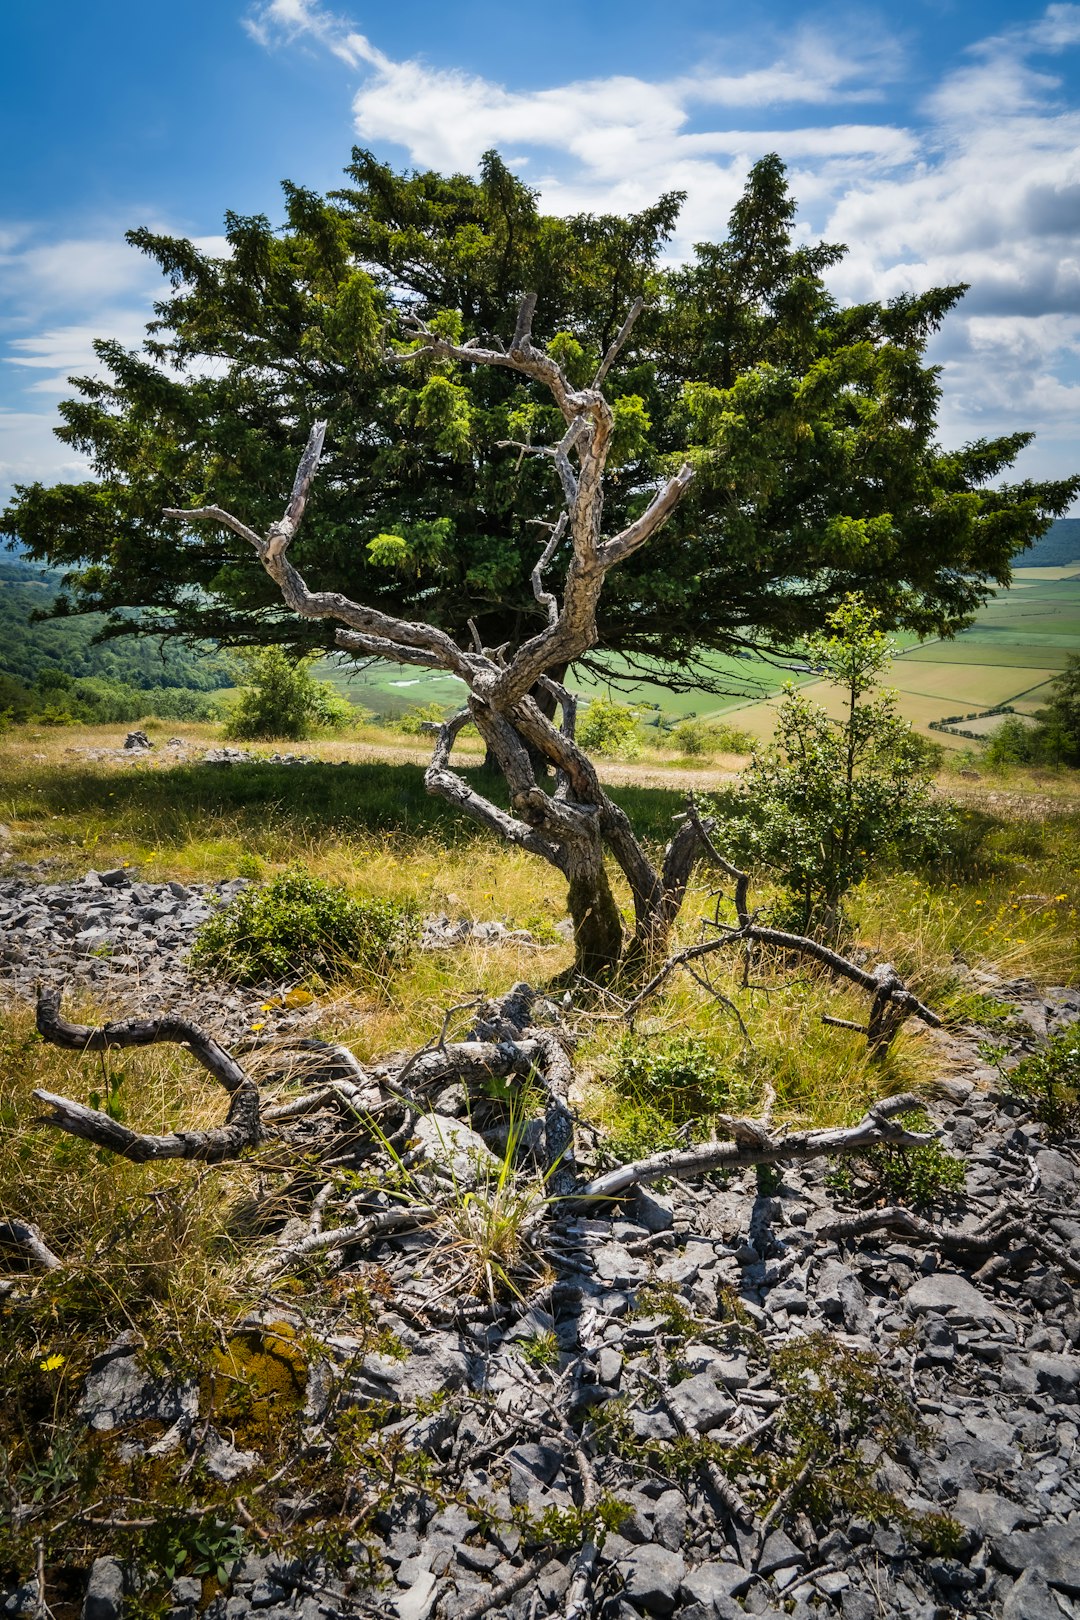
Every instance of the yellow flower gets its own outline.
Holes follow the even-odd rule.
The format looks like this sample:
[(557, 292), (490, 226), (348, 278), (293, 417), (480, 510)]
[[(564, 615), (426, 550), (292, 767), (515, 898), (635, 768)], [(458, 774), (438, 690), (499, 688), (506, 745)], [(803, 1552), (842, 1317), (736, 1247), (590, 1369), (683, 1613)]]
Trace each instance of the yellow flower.
[(251, 1031), (259, 1031), (265, 1028), (265, 1023), (261, 1021), (253, 1023), (250, 1027)]
[(1065, 901), (1068, 899), (1068, 895), (1064, 893), (1061, 893), (1055, 896), (1055, 900), (1059, 902)]
[(977, 907), (983, 907), (984, 902), (980, 900), (976, 900), (973, 904)]
[(62, 1353), (56, 1353), (39, 1362), (40, 1370), (47, 1372), (54, 1371), (64, 1365), (66, 1358)]

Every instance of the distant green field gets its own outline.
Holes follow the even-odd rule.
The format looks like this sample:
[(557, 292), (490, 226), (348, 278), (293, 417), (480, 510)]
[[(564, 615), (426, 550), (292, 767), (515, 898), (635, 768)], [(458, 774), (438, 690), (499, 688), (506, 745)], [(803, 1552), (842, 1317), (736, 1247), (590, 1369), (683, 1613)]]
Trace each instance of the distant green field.
[[(1070, 655), (1080, 654), (1080, 576), (1065, 564), (1016, 570), (1012, 588), (998, 592), (982, 609), (973, 625), (952, 639), (917, 643), (909, 636), (897, 637), (901, 650), (892, 675), (902, 711), (919, 730), (929, 735), (930, 721), (1014, 702), (1030, 712), (1044, 702), (1055, 673), (1063, 669)], [(794, 655), (786, 667), (755, 656), (712, 655), (708, 663), (719, 691), (671, 692), (659, 684), (638, 678), (606, 683), (586, 673), (571, 674), (571, 684), (586, 698), (608, 691), (615, 697), (657, 711), (668, 723), (689, 716), (723, 716), (761, 737), (771, 733), (775, 700), (786, 681), (818, 686)], [(419, 705), (434, 702), (449, 710), (461, 700), (465, 688), (453, 678), (392, 665), (378, 665), (354, 675), (350, 667), (327, 659), (320, 670), (349, 700), (383, 718), (396, 719)], [(613, 673), (625, 666), (612, 659)]]

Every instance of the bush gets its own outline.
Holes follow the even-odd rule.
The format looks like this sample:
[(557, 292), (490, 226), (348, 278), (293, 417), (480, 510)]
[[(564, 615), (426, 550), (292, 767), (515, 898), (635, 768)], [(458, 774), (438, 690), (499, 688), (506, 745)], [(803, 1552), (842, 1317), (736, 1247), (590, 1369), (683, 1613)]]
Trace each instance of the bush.
[(641, 747), (638, 719), (635, 709), (606, 697), (597, 697), (592, 700), (578, 721), (575, 740), (587, 753), (629, 760), (637, 758)]
[[(856, 1183), (863, 1182), (864, 1201), (882, 1201), (924, 1208), (952, 1204), (964, 1190), (966, 1173), (963, 1160), (947, 1153), (937, 1141), (912, 1148), (881, 1144), (833, 1169), (826, 1177), (826, 1184), (842, 1197), (854, 1197), (860, 1190)], [(895, 1117), (911, 1131), (926, 1131), (931, 1123), (925, 1112), (913, 1110)]]
[(312, 658), (293, 659), (279, 646), (261, 650), (249, 650), (237, 655), (247, 676), (226, 722), (226, 736), (238, 740), (302, 740), (318, 729), (341, 729), (352, 720), (352, 708), (328, 683), (316, 681), (311, 674)]
[(744, 1073), (734, 1068), (730, 1060), (721, 1059), (702, 1038), (682, 1033), (653, 1042), (627, 1036), (618, 1051), (614, 1079), (617, 1089), (641, 1106), (658, 1107), (676, 1122), (688, 1121), (720, 1111), (740, 1112), (750, 1105), (752, 1088)]
[(755, 741), (750, 734), (734, 726), (721, 721), (707, 722), (700, 719), (687, 717), (672, 729), (671, 739), (678, 751), (690, 757), (698, 757), (718, 752), (743, 754), (751, 752)]
[(876, 614), (855, 595), (829, 617), (830, 634), (808, 639), (808, 662), (843, 690), (843, 719), (834, 721), (823, 707), (789, 684), (785, 689), (773, 743), (755, 753), (739, 783), (738, 812), (726, 829), (742, 857), (773, 872), (787, 893), (781, 912), (798, 930), (833, 937), (845, 931), (842, 899), (884, 856), (917, 855), (946, 836), (953, 810), (934, 800), (932, 792), (933, 758), (926, 744), (897, 713), (895, 694), (877, 689), (892, 657), (892, 646), (877, 626)]
[(397, 723), (399, 730), (407, 735), (420, 735), (428, 724), (441, 724), (446, 717), (446, 712), (442, 704), (432, 701), (421, 705), (415, 706), (404, 714)]
[(194, 971), (246, 985), (292, 977), (312, 977), (325, 981), (357, 977), (381, 980), (406, 959), (419, 931), (414, 911), (387, 901), (355, 899), (339, 888), (293, 869), (274, 878), (269, 884), (248, 888), (201, 928), (188, 958)]
[(1023, 1060), (1004, 1076), (1004, 1084), (1010, 1094), (1029, 1108), (1035, 1118), (1045, 1124), (1053, 1140), (1062, 1140), (1080, 1135), (1080, 1026), (1075, 1026), (1052, 1038), (1045, 1049)]

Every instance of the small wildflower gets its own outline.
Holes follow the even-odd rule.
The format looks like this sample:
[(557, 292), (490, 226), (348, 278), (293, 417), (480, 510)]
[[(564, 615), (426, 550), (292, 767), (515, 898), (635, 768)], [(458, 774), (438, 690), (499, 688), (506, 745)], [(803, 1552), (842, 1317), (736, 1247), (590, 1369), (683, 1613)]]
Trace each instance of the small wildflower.
[(40, 1361), (39, 1366), (41, 1371), (50, 1372), (58, 1369), (65, 1364), (66, 1358), (62, 1353), (55, 1353)]
[(252, 1032), (256, 1032), (265, 1028), (265, 1022), (261, 1021), (253, 1023), (249, 1026)]

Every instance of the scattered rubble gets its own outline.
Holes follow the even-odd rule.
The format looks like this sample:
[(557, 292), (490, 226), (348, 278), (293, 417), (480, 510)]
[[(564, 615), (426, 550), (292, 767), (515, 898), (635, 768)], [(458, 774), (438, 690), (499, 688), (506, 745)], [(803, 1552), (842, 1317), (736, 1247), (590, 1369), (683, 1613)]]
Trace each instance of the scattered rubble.
[[(19, 874), (0, 877), (0, 990), (29, 999), (38, 980), (45, 976), (121, 1000), (127, 1012), (160, 1011), (165, 1006), (205, 1021), (209, 1015), (224, 1035), (234, 1039), (256, 1019), (267, 1021), (266, 1001), (288, 996), (292, 983), (243, 989), (192, 978), (184, 960), (198, 930), (217, 908), (230, 902), (251, 880), (239, 878), (206, 884), (143, 881), (132, 868), (91, 871), (75, 882), (40, 882)], [(452, 949), (471, 943), (486, 946), (535, 944), (529, 931), (510, 929), (502, 921), (452, 918), (441, 912), (423, 920), (419, 943), (422, 950)], [(284, 1032), (298, 1028), (312, 1016), (287, 1008), (270, 1008), (272, 1030)]]
[[(330, 1449), (337, 1426), (358, 1410), (372, 1414), (376, 1434), (403, 1444), (395, 1488), (344, 1561), (251, 1544), (207, 1608), (199, 1583), (182, 1577), (173, 1586), (171, 1620), (362, 1616), (584, 1616), (689, 1620), (978, 1617), (982, 1620), (1067, 1620), (1080, 1614), (1080, 1309), (1075, 1282), (1038, 1261), (963, 1273), (936, 1246), (878, 1231), (852, 1240), (828, 1236), (839, 1215), (821, 1161), (791, 1167), (766, 1195), (751, 1170), (553, 1219), (541, 1240), (552, 1278), (531, 1296), (491, 1307), (432, 1297), (432, 1233), (397, 1233), (345, 1252), (344, 1277), (360, 1285), (376, 1266), (382, 1283), (377, 1335), (310, 1294), (302, 1309), (281, 1304), (239, 1327), (256, 1336), (276, 1317), (307, 1344), (306, 1447)], [(993, 1188), (972, 1189), (944, 1224), (963, 1229), (1016, 1201), (1080, 1263), (1080, 1161), (1074, 1147), (1054, 1150), (1059, 1178), (1051, 1190), (1039, 1174), (1045, 1134), (1011, 1099), (974, 1090), (959, 1104), (932, 1107), (947, 1136), (993, 1172)], [(101, 1431), (145, 1423), (149, 1402), (167, 1443), (204, 1458), (216, 1478), (239, 1478), (261, 1464), (257, 1453), (209, 1428), (194, 1390), (141, 1367), (137, 1344), (122, 1339), (94, 1363), (84, 1391), (84, 1418)], [(853, 1368), (869, 1368), (911, 1424), (894, 1435), (860, 1420), (847, 1383)], [(118, 1564), (100, 1558), (91, 1571), (85, 1614), (109, 1620), (120, 1604)], [(312, 1502), (285, 1492), (277, 1503), (281, 1547), (302, 1546)], [(816, 1422), (835, 1450), (806, 1448)], [(570, 1604), (584, 1559), (588, 1573), (581, 1606)], [(786, 1358), (798, 1346), (808, 1351), (802, 1374)], [(26, 1612), (26, 1594), (8, 1599), (7, 1613)]]

